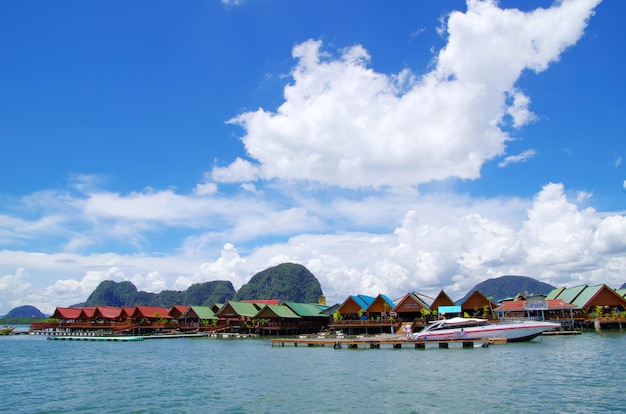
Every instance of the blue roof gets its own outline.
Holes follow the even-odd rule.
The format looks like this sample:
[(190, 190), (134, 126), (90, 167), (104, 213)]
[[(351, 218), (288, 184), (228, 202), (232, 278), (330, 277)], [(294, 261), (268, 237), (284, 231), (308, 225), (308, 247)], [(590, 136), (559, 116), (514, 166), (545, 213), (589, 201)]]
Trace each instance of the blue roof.
[(375, 299), (376, 298), (365, 295), (351, 295), (351, 297), (362, 309), (366, 310), (372, 303)]

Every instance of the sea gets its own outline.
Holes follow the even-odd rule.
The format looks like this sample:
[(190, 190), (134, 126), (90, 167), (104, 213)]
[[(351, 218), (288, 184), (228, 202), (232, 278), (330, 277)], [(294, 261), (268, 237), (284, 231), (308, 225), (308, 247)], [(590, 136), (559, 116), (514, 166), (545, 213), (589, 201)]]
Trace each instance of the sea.
[(104, 342), (50, 341), (45, 336), (17, 335), (0, 337), (0, 412), (15, 413), (381, 413), (626, 413), (626, 333), (608, 333), (565, 336), (542, 336), (529, 342), (492, 345), (484, 348), (427, 348), (335, 349), (331, 347), (275, 346), (266, 338), (251, 339), (191, 338), (146, 340), (139, 342)]

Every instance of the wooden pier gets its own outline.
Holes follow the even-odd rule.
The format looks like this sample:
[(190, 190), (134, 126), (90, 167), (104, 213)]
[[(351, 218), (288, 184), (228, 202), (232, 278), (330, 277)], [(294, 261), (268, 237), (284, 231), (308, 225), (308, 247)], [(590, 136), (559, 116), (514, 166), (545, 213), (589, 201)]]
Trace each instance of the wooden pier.
[(281, 338), (271, 339), (272, 345), (280, 345), (278, 346), (292, 345), (296, 347), (300, 345), (311, 347), (332, 347), (335, 349), (343, 349), (341, 348), (355, 349), (359, 348), (370, 349), (390, 348), (395, 349), (407, 348), (424, 349), (428, 347), (448, 348), (453, 347), (471, 348), (480, 347), (486, 347), (492, 344), (505, 344), (507, 339), (501, 338), (467, 339), (449, 340), (422, 340), (418, 341), (408, 339), (402, 336), (394, 335), (383, 335), (371, 337), (359, 337), (351, 338), (343, 337), (331, 338), (325, 337), (301, 338)]

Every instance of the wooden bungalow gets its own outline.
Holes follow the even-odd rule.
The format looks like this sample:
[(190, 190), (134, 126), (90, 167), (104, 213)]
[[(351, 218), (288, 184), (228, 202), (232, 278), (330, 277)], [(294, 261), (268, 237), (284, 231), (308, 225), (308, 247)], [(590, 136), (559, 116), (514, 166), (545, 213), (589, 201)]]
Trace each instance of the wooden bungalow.
[(253, 328), (260, 334), (265, 334), (284, 335), (300, 333), (300, 317), (288, 307), (286, 305), (270, 304), (265, 304), (258, 312), (253, 319), (254, 324)]
[(375, 298), (370, 296), (364, 295), (351, 295), (345, 300), (339, 308), (338, 311), (341, 316), (341, 320), (346, 321), (352, 320), (357, 321), (361, 320), (370, 305), (371, 305)]
[(174, 319), (179, 320), (181, 316), (184, 313), (189, 309), (189, 306), (183, 305), (174, 305), (169, 309), (168, 314)]
[(402, 321), (407, 322), (418, 322), (422, 324), (426, 323), (425, 316), (423, 313), (424, 310), (430, 313), (430, 308), (426, 302), (420, 297), (420, 295), (414, 292), (409, 292), (398, 301), (393, 310)]
[(184, 313), (178, 318), (178, 327), (182, 330), (212, 330), (212, 328), (217, 328), (218, 322), (218, 317), (213, 311), (211, 307), (205, 306), (188, 306)]
[(260, 309), (254, 303), (229, 300), (220, 308), (216, 314), (218, 318), (228, 324), (234, 332), (244, 328), (249, 328), (252, 320), (256, 316)]
[(288, 307), (296, 314), (300, 317), (300, 326), (302, 332), (311, 333), (319, 332), (323, 328), (327, 326), (328, 322), (328, 316), (322, 312), (328, 308), (327, 305), (291, 302), (285, 302), (284, 305)]
[[(383, 295), (372, 297), (364, 295), (352, 295), (346, 299), (343, 303), (337, 310), (330, 325), (328, 326), (336, 330), (347, 330), (347, 334), (395, 332), (398, 324), (397, 318), (393, 315), (392, 310), (394, 306), (393, 302), (387, 297)], [(390, 314), (385, 314), (387, 309)]]
[(460, 301), (457, 305), (461, 306), (462, 313), (466, 313), (472, 317), (482, 317), (493, 318), (492, 311), (497, 305), (480, 292), (475, 290), (467, 296), (464, 300)]
[(436, 313), (438, 312), (438, 308), (444, 306), (454, 306), (456, 305), (454, 301), (444, 292), (446, 291), (441, 290), (430, 306), (431, 311), (435, 312)]
[(395, 305), (393, 301), (385, 295), (379, 293), (366, 310), (367, 312), (368, 319), (372, 320), (375, 319), (381, 319), (388, 318)]

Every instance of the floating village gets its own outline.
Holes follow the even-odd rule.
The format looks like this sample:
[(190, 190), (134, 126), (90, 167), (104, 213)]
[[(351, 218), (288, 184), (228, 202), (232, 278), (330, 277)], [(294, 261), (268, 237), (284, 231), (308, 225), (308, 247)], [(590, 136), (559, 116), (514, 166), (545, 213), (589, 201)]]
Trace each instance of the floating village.
[[(424, 347), (428, 342), (444, 348), (454, 343), (464, 347), (475, 347), (518, 340), (529, 340), (540, 335), (577, 334), (584, 330), (619, 329), (626, 328), (626, 289), (615, 290), (603, 284), (594, 286), (582, 285), (570, 288), (556, 288), (547, 295), (535, 295), (527, 297), (521, 294), (495, 303), (479, 291), (473, 291), (460, 301), (454, 302), (443, 290), (434, 298), (415, 292), (410, 292), (394, 301), (382, 293), (375, 297), (364, 295), (350, 295), (341, 304), (327, 305), (323, 295), (317, 303), (284, 302), (277, 300), (261, 300), (229, 301), (211, 306), (176, 306), (165, 308), (144, 306), (126, 307), (97, 306), (93, 307), (57, 307), (47, 322), (31, 323), (29, 334), (46, 335), (49, 340), (86, 341), (140, 341), (146, 339), (193, 337), (242, 338), (261, 336), (269, 337), (274, 345), (299, 344), (354, 348), (360, 347), (379, 348), (382, 344), (397, 348), (404, 346)], [(522, 328), (534, 328), (511, 338), (509, 331), (522, 332)]]

